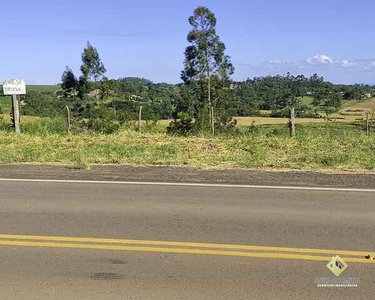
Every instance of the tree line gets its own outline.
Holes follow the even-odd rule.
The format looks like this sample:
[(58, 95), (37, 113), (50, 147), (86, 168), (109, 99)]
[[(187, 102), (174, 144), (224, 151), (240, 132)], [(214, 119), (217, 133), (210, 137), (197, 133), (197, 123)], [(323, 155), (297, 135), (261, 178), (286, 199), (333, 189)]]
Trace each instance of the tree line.
[[(61, 109), (65, 106), (69, 106), (76, 121), (90, 129), (111, 133), (127, 121), (137, 119), (140, 106), (142, 106), (143, 118), (150, 120), (172, 119), (167, 132), (186, 134), (197, 132), (207, 132), (228, 131), (235, 127), (234, 116), (259, 116), (261, 110), (272, 110), (271, 116), (280, 116), (287, 117), (291, 108), (295, 109), (297, 117), (318, 117), (321, 110), (328, 115), (338, 110), (343, 100), (359, 100), (373, 93), (374, 87), (367, 85), (336, 85), (326, 81), (316, 74), (310, 77), (302, 75), (294, 76), (288, 73), (284, 75), (260, 77), (235, 82), (231, 78), (235, 71), (230, 56), (226, 54), (226, 48), (216, 31), (217, 18), (207, 7), (197, 7), (188, 20), (191, 29), (186, 36), (188, 44), (184, 53), (184, 67), (181, 73), (182, 84), (155, 83), (145, 78), (130, 77), (110, 79), (105, 76), (107, 70), (96, 48), (88, 42), (81, 55), (82, 64), (80, 68), (81, 74), (78, 78), (70, 68), (66, 67), (61, 79), (61, 91), (54, 94), (30, 93), (24, 97), (25, 106), (23, 110), (24, 114), (51, 116), (61, 114)], [(303, 102), (303, 97), (310, 97), (314, 100), (308, 105)]]

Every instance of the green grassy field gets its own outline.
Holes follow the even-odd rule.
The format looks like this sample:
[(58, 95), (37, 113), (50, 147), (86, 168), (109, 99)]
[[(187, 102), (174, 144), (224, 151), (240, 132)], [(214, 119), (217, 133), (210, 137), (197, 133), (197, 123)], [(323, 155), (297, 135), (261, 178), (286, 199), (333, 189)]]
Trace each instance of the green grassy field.
[[(348, 111), (355, 110), (356, 113), (343, 115), (341, 111), (331, 116), (334, 121), (327, 121), (322, 118), (314, 119), (296, 119), (296, 138), (290, 138), (287, 126), (288, 118), (250, 117), (236, 117), (240, 132), (234, 135), (212, 136), (203, 135), (186, 137), (166, 135), (165, 129), (171, 120), (161, 120), (158, 125), (152, 128), (143, 127), (142, 133), (124, 128), (117, 133), (108, 135), (93, 133), (67, 134), (65, 120), (25, 116), (21, 117), (21, 135), (17, 136), (11, 131), (9, 112), (0, 117), (0, 163), (43, 163), (64, 164), (83, 169), (92, 164), (127, 164), (192, 166), (202, 168), (252, 168), (282, 170), (280, 169), (335, 171), (375, 171), (375, 134), (365, 136), (363, 117), (362, 109), (371, 107), (373, 99), (368, 101), (346, 104), (344, 108)], [(4, 107), (10, 106), (10, 100), (3, 97), (0, 101)]]
[(309, 124), (297, 125), (297, 134), (296, 138), (289, 138), (287, 126), (273, 125), (266, 125), (255, 127), (249, 131), (243, 131), (241, 135), (227, 136), (192, 136), (188, 137), (172, 136), (162, 133), (139, 133), (133, 130), (124, 129), (114, 134), (109, 135), (97, 134), (54, 134), (49, 132), (51, 127), (47, 121), (44, 125), (45, 131), (34, 133), (24, 133), (18, 136), (10, 132), (0, 131), (0, 162), (9, 163), (60, 163), (82, 168), (88, 164), (127, 164), (193, 166), (203, 168), (254, 168), (277, 169), (321, 170), (340, 171), (367, 171), (375, 169), (375, 135), (367, 137), (358, 127), (350, 124)]
[[(61, 89), (61, 86), (59, 85), (27, 85), (26, 87), (26, 91), (29, 92), (52, 92), (52, 93), (57, 91)], [(4, 90), (3, 89), (3, 87), (0, 83), (0, 91)]]
[[(21, 123), (24, 125), (34, 124), (40, 121), (46, 119), (50, 119), (48, 118), (42, 118), (35, 116), (21, 116)], [(10, 114), (2, 114), (4, 115), (0, 115), (0, 117), (2, 117), (5, 123), (9, 123), (9, 125), (11, 121), (10, 116)]]
[[(26, 90), (27, 88), (27, 92), (35, 91), (36, 92), (55, 92), (61, 89), (61, 85), (27, 85)], [(11, 108), (11, 97), (9, 96), (0, 96), (0, 107), (4, 112), (8, 112)], [(2, 85), (0, 85), (0, 95), (2, 92)]]
[(55, 92), (61, 89), (61, 86), (59, 85), (28, 85), (27, 87), (27, 91), (29, 92), (33, 91), (42, 92)]
[[(27, 85), (26, 90), (28, 92), (34, 91), (41, 92), (55, 92), (62, 88), (61, 87), (60, 85)], [(0, 91), (2, 91), (2, 85), (0, 85)]]

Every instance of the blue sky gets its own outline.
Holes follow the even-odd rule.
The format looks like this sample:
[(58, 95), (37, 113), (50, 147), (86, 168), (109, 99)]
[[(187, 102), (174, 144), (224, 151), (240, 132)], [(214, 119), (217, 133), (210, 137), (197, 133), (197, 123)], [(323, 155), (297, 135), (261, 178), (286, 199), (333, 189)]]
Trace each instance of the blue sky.
[(233, 78), (239, 80), (251, 77), (286, 73), (311, 75), (316, 73), (335, 83), (375, 83), (375, 49), (374, 24), (375, 6), (368, 0), (319, 0), (313, 1), (297, 0), (236, 0), (232, 1), (214, 0), (197, 1), (157, 0), (132, 1), (122, 0), (68, 0), (62, 1), (31, 0), (27, 1), (2, 1), (0, 23), (0, 81), (11, 78), (21, 78), (32, 84), (49, 84), (58, 83), (65, 66), (69, 65), (79, 77), (80, 54), (88, 40), (97, 48), (108, 71), (106, 75), (111, 78), (130, 76), (140, 76), (159, 82), (179, 82), (184, 50), (187, 45), (186, 36), (190, 28), (187, 20), (196, 6), (201, 5), (209, 7), (218, 17), (217, 32), (225, 43), (236, 69)]

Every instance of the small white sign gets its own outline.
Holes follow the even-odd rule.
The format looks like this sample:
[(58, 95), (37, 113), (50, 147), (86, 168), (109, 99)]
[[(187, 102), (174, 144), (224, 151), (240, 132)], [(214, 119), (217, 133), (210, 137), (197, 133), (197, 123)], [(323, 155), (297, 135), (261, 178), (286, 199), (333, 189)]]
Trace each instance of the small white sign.
[(3, 83), (3, 89), (4, 95), (17, 95), (26, 94), (26, 85), (24, 80), (14, 79), (10, 79), (12, 80), (5, 80)]

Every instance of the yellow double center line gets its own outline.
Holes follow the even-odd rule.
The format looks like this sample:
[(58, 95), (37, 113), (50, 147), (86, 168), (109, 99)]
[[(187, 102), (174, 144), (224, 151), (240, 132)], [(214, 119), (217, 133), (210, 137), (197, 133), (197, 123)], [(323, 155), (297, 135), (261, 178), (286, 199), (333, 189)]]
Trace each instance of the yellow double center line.
[(366, 259), (365, 256), (375, 257), (375, 252), (335, 250), (317, 249), (296, 248), (261, 246), (222, 244), (182, 242), (162, 241), (132, 240), (124, 239), (94, 238), (51, 236), (13, 235), (0, 234), (0, 246), (40, 247), (53, 248), (84, 249), (103, 250), (148, 252), (207, 255), (261, 258), (292, 259), (314, 261), (330, 261), (332, 256), (339, 255), (347, 262), (356, 263), (364, 263), (375, 264), (375, 260), (371, 259)]

